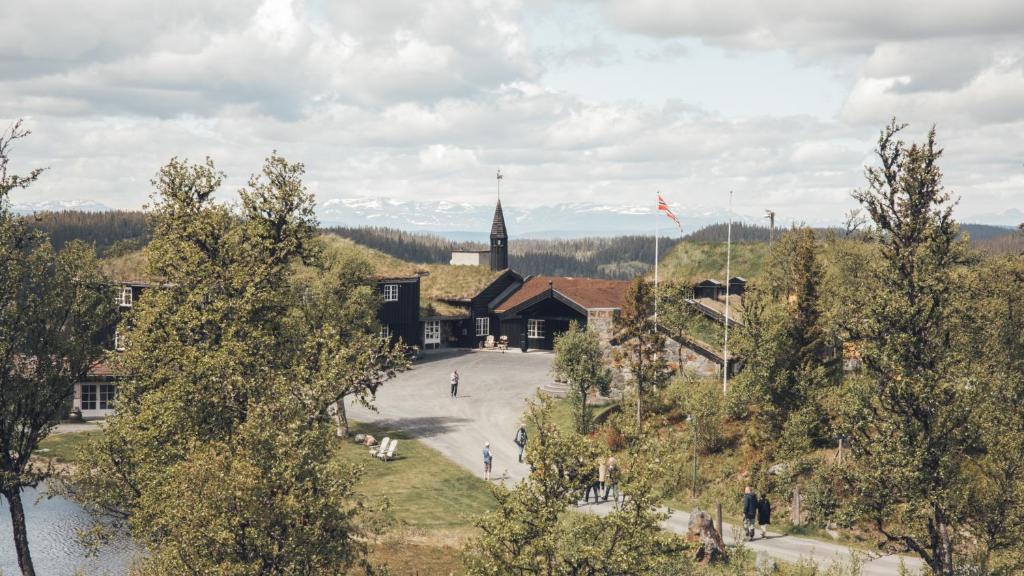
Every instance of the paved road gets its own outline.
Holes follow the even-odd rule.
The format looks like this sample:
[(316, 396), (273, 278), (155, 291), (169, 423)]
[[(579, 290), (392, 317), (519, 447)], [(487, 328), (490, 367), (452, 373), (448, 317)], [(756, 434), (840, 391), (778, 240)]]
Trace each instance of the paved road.
[[(506, 473), (509, 481), (516, 482), (528, 473), (527, 466), (517, 463), (516, 450), (512, 440), (528, 398), (533, 398), (539, 385), (550, 380), (549, 370), (552, 357), (550, 353), (511, 351), (507, 353), (476, 351), (431, 354), (416, 363), (413, 369), (384, 385), (377, 394), (377, 414), (358, 406), (350, 407), (349, 416), (355, 420), (377, 423), (400, 430), (425, 442), (474, 474), (482, 475), (483, 468), (481, 452), (484, 442), (490, 441), (494, 458), (493, 477)], [(769, 533), (769, 538), (748, 543), (750, 549), (790, 563), (811, 557), (823, 567), (850, 559), (849, 549), (843, 546), (811, 539)], [(899, 574), (900, 557), (886, 556), (864, 564), (862, 575), (867, 576), (886, 576)], [(689, 514), (677, 511), (665, 523), (665, 528), (681, 533), (686, 533)], [(454, 367), (460, 372), (459, 398), (449, 398), (449, 376)], [(604, 514), (610, 510), (611, 504), (581, 506), (580, 511)], [(907, 568), (918, 570), (922, 564), (917, 558), (906, 558)], [(733, 542), (734, 528), (727, 523), (724, 530), (727, 543)]]

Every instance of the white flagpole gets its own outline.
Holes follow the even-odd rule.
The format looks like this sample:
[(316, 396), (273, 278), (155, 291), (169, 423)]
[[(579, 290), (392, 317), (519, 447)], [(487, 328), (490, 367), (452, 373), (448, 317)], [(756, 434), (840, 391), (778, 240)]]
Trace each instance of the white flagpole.
[(656, 215), (655, 238), (655, 296), (654, 317), (655, 331), (657, 331), (659, 294), (659, 245), (660, 217), (659, 210), (656, 206), (655, 217)]
[(728, 388), (728, 345), (729, 327), (730, 295), (731, 240), (732, 210), (732, 202), (733, 192), (730, 190), (729, 202), (727, 236), (727, 255), (725, 305), (725, 317), (724, 322), (725, 326), (723, 354), (723, 394), (727, 394)]

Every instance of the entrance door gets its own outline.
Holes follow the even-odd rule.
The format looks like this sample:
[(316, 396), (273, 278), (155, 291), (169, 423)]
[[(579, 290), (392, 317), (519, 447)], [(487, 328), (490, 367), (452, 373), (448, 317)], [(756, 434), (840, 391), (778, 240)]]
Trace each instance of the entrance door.
[(424, 347), (435, 346), (440, 346), (441, 338), (441, 328), (439, 320), (429, 320), (424, 323)]

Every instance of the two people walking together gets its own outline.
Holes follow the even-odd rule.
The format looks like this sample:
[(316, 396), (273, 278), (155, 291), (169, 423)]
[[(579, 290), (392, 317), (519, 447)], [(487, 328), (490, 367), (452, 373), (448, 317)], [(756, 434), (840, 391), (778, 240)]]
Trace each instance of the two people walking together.
[(766, 533), (767, 527), (770, 523), (771, 513), (771, 504), (766, 494), (760, 498), (754, 493), (752, 487), (746, 486), (744, 491), (743, 502), (743, 521), (744, 535), (746, 539), (751, 540), (755, 539), (755, 528), (760, 525), (761, 539), (766, 538)]
[[(589, 502), (590, 495), (593, 494), (595, 504), (599, 502), (599, 496), (604, 501), (608, 501), (609, 495), (614, 492), (613, 501), (617, 502), (620, 496), (618, 485), (618, 479), (619, 471), (615, 456), (609, 456), (605, 458), (599, 458), (595, 466), (587, 470), (585, 478), (584, 503)], [(603, 490), (603, 497), (600, 496)]]

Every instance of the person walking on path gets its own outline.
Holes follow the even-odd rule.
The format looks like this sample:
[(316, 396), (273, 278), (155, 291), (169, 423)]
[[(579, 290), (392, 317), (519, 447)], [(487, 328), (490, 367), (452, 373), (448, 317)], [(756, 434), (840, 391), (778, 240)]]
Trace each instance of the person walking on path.
[(593, 492), (594, 502), (596, 505), (599, 501), (601, 489), (601, 484), (599, 470), (601, 465), (600, 460), (595, 462), (587, 468), (585, 479), (586, 484), (584, 501), (585, 503), (589, 502), (589, 495)]
[(450, 396), (453, 398), (457, 397), (459, 381), (459, 375), (457, 370), (453, 370), (450, 379)]
[(606, 479), (603, 500), (607, 502), (610, 493), (614, 491), (614, 502), (618, 502), (619, 498), (618, 481), (618, 469), (615, 457), (610, 455), (606, 463)]
[(492, 455), (489, 446), (489, 442), (485, 442), (483, 450), (484, 474), (484, 479), (488, 481), (490, 480), (490, 478), (492, 467)]
[(600, 458), (598, 462), (598, 493), (605, 492), (608, 480), (608, 466), (606, 458)]
[(744, 492), (742, 505), (743, 515), (743, 526), (745, 538), (749, 540), (753, 540), (755, 533), (755, 525), (758, 508), (758, 501), (757, 497), (750, 486), (746, 486)]
[(771, 505), (767, 495), (763, 495), (758, 502), (757, 517), (757, 522), (760, 527), (762, 540), (766, 538), (766, 534), (767, 526), (770, 525), (771, 513)]
[(518, 459), (521, 464), (523, 461), (524, 452), (528, 439), (528, 435), (525, 426), (521, 425), (518, 430), (514, 438), (514, 442), (518, 448)]

